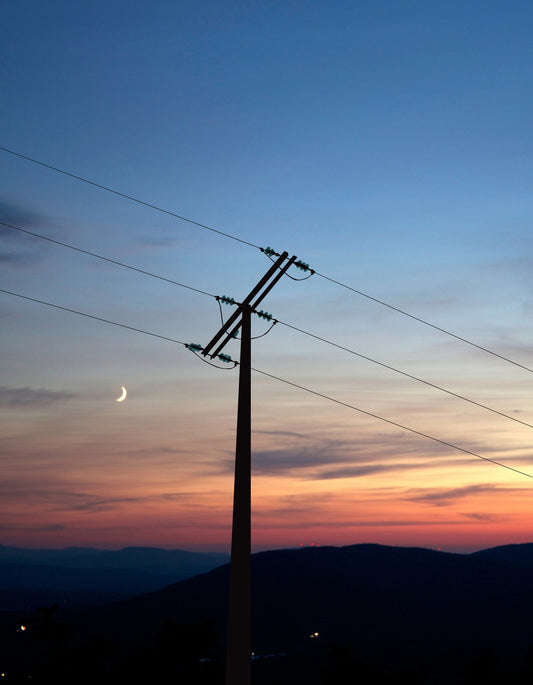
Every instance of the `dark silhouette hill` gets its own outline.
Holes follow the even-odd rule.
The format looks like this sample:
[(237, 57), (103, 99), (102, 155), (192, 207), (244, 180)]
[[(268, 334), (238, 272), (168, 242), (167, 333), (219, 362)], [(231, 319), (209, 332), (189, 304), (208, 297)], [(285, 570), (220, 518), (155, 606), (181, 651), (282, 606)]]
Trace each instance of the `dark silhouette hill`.
[(136, 547), (132, 546), (117, 550), (101, 550), (92, 548), (74, 547), (59, 549), (30, 549), (0, 545), (0, 563), (18, 563), (48, 565), (77, 568), (133, 568), (166, 573), (171, 569), (199, 572), (227, 562), (230, 556), (222, 553), (198, 553), (177, 549), (171, 550), (149, 547)]
[(533, 543), (526, 543), (522, 544), (513, 544), (495, 547), (479, 551), (471, 555), (481, 558), (499, 560), (511, 564), (528, 568), (533, 569)]
[(62, 606), (85, 606), (104, 603), (158, 589), (167, 585), (209, 570), (228, 561), (228, 555), (195, 553), (182, 550), (170, 550), (142, 547), (129, 547), (116, 551), (112, 551), (75, 547), (58, 550), (42, 549), (27, 549), (0, 545), (0, 610), (28, 609), (49, 604), (58, 604)]
[[(452, 646), (469, 645), (533, 645), (533, 575), (528, 569), (485, 556), (452, 554), (417, 548), (388, 547), (377, 545), (356, 545), (345, 547), (320, 547), (264, 552), (252, 556), (253, 641), (256, 650), (285, 651), (308, 643), (311, 634), (318, 632), (322, 641), (350, 642), (370, 650), (386, 644), (401, 650), (418, 649), (420, 645)], [(206, 619), (213, 620), (222, 635), (225, 629), (229, 569), (227, 565), (155, 592), (88, 612), (84, 618), (94, 629), (105, 624), (110, 634), (129, 636), (140, 635), (167, 619), (183, 624)]]
[[(270, 684), (359, 683), (511, 683), (532, 682), (533, 662), (528, 663), (528, 650), (533, 644), (533, 572), (521, 563), (525, 549), (510, 549), (503, 561), (498, 554), (452, 554), (425, 549), (364, 545), (341, 547), (316, 547), (264, 552), (252, 556), (252, 645), (260, 662), (254, 662), (254, 685)], [(127, 677), (129, 682), (154, 681), (172, 672), (178, 682), (222, 682), (218, 665), (223, 661), (229, 580), (229, 564), (150, 593), (107, 605), (74, 611), (52, 608), (32, 613), (0, 614), (0, 642), (6, 662), (38, 665), (44, 654), (52, 654), (47, 663), (57, 665), (57, 654), (67, 655), (73, 668), (65, 677), (67, 683), (81, 658), (99, 668), (98, 682), (117, 682), (117, 677)], [(14, 628), (23, 621), (28, 628), (23, 635)], [(198, 669), (212, 667), (209, 677)]]

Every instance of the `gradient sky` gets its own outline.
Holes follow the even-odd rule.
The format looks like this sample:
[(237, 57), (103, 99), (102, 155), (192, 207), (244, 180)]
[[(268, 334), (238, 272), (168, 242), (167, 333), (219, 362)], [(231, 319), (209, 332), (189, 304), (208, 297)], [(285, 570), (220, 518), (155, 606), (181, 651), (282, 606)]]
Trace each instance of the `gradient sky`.
[[(533, 9), (529, 1), (462, 2), (382, 1), (140, 1), (4, 0), (0, 5), (1, 145), (252, 242), (294, 254), (322, 273), (533, 368), (533, 176)], [(0, 293), (0, 450), (1, 454), (0, 543), (35, 547), (152, 545), (207, 550), (229, 550), (238, 372), (208, 367), (182, 346)], [(253, 549), (367, 542), (465, 550), (533, 540), (531, 479), (255, 373), (253, 377)], [(260, 251), (0, 151), (0, 220), (216, 294), (242, 299), (271, 264)], [(533, 425), (532, 373), (485, 353), (315, 275), (302, 283), (283, 278), (261, 306), (277, 318)], [(533, 475), (531, 428), (465, 402), (278, 324), (269, 335), (254, 341), (252, 366)], [(0, 226), (0, 288), (187, 342), (206, 344), (221, 324), (215, 299), (121, 268)], [(130, 394), (123, 404), (114, 402), (124, 384)], [(255, 336), (268, 327), (255, 318)], [(238, 359), (237, 342), (228, 352)]]

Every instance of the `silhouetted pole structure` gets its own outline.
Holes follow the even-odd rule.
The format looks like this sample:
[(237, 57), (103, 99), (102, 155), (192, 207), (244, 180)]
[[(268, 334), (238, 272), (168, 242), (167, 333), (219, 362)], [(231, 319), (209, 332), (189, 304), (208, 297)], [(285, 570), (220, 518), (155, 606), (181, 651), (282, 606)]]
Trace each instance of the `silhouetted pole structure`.
[[(203, 350), (201, 354), (216, 357), (231, 338), (241, 329), (239, 381), (232, 530), (230, 584), (227, 632), (226, 672), (226, 685), (250, 685), (251, 681), (251, 509), (251, 315), (262, 300), (296, 259), (295, 255), (282, 267), (289, 254), (284, 252)], [(225, 334), (223, 341), (211, 352)]]
[(251, 627), (251, 570), (250, 566), (251, 550), (251, 311), (250, 307), (244, 307), (242, 313), (237, 426), (232, 531), (230, 589), (228, 611), (226, 669), (226, 684), (245, 685), (250, 684)]

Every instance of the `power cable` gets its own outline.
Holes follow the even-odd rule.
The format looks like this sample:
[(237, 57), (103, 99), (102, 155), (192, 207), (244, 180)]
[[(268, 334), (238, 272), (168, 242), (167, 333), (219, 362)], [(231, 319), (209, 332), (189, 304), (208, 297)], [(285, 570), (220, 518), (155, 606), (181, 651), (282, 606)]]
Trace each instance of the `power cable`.
[(260, 246), (222, 231), (180, 215), (176, 213), (117, 190), (49, 164), (22, 154), (2, 146), (0, 146), (0, 150), (8, 153), (77, 180), (126, 199), (173, 217), (188, 223), (239, 242), (255, 248), (260, 249)]
[[(251, 367), (253, 371), (260, 374), (327, 400), (384, 422), (425, 438), (462, 452), (529, 478), (533, 478), (533, 475), (527, 473), (520, 470), (461, 447), (391, 420), (336, 399), (324, 394), (275, 375)], [(1, 292), (33, 302), (109, 324), (185, 346), (196, 353), (196, 348), (202, 347), (181, 341), (100, 317), (38, 299), (0, 288)]]
[[(15, 292), (0, 288), (0, 292), (60, 310), (79, 315), (91, 319), (154, 337), (167, 341), (185, 346), (196, 354), (195, 348), (199, 346), (172, 338), (134, 327), (77, 310), (20, 294)], [(231, 369), (239, 364), (226, 355), (217, 355), (219, 359), (225, 362), (232, 362), (234, 365)], [(216, 368), (226, 370), (226, 367), (220, 367), (210, 362), (206, 362), (210, 365)], [(206, 361), (203, 357), (199, 357), (202, 361)]]
[[(433, 388), (515, 422), (533, 428), (532, 424), (512, 416), (435, 384), (398, 369), (390, 365), (358, 352), (288, 323), (275, 319), (271, 327), (264, 333), (256, 338), (266, 336), (277, 322), (284, 326), (346, 352)], [(221, 320), (223, 322), (221, 302), (232, 305), (239, 304), (232, 298), (222, 297), (214, 295), (205, 291), (167, 278), (130, 265), (43, 235), (5, 222), (0, 221), (0, 225), (78, 252), (163, 281), (216, 299), (219, 305)], [(271, 314), (268, 319), (272, 320)]]
[(522, 420), (495, 409), (433, 383), (420, 378), (414, 375), (396, 368), (388, 364), (379, 361), (373, 358), (331, 341), (285, 322), (278, 320), (276, 322), (282, 325), (334, 347), (371, 362), (389, 370), (421, 383), (486, 410), (521, 424), (533, 429), (533, 425)]
[(422, 432), (403, 425), (397, 422), (359, 408), (340, 400), (336, 399), (314, 390), (252, 367), (253, 371), (306, 392), (366, 415), (415, 434), (446, 446), (470, 455), (498, 466), (512, 471), (532, 479), (533, 475), (527, 473), (497, 461), (451, 443)]
[[(0, 150), (17, 157), (111, 193), (186, 222), (197, 227), (204, 229), (257, 249), (266, 253), (268, 257), (276, 253), (272, 250), (263, 248), (251, 242), (228, 233), (193, 220), (158, 206), (73, 173), (2, 146), (0, 146)], [(477, 349), (529, 372), (533, 374), (533, 369), (510, 358), (487, 348), (428, 321), (399, 308), (371, 295), (317, 271), (313, 269), (308, 269), (318, 276), (352, 292), (360, 296), (368, 299), (389, 309), (471, 346)], [(294, 279), (298, 281), (307, 279)]]
[(431, 323), (421, 318), (411, 314), (399, 308), (339, 281), (315, 271), (316, 275), (348, 290), (410, 318), (458, 340), (527, 371), (533, 373), (533, 369), (515, 361), (507, 357), (475, 343), (465, 338), (453, 333), (448, 330)]
[(0, 225), (32, 236), (49, 242), (87, 255), (142, 274), (200, 293), (212, 297), (217, 296), (207, 292), (153, 273), (110, 258), (101, 255), (40, 234), (13, 225), (0, 220)]
[(0, 288), (0, 292), (37, 303), (60, 310), (75, 314), (105, 323), (120, 327), (171, 342), (187, 346), (187, 343), (176, 339), (154, 333), (141, 329), (100, 317), (62, 306), (45, 301), (20, 294), (15, 292)]

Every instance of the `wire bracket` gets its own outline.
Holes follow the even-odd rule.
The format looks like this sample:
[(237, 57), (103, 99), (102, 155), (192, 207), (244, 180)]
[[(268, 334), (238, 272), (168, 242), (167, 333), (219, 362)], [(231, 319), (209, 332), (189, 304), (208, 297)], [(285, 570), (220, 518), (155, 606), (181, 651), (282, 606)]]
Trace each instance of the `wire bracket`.
[(229, 306), (232, 306), (238, 304), (233, 297), (229, 297), (224, 295), (220, 296), (216, 296), (217, 301), (218, 301)]
[[(303, 278), (295, 278), (288, 273), (284, 273), (292, 280), (297, 281), (301, 281), (306, 280), (316, 273), (315, 269), (310, 268), (309, 264), (301, 260), (297, 260), (292, 263), (299, 269), (305, 272), (309, 272), (307, 276)], [(273, 262), (273, 256), (281, 256), (274, 249), (270, 247), (264, 248), (258, 248)]]
[(216, 355), (218, 359), (226, 364), (233, 364), (233, 366), (228, 369), (224, 368), (212, 363), (199, 354), (204, 348), (200, 344), (194, 343), (189, 343), (184, 346), (195, 354), (202, 361), (218, 369), (231, 370), (235, 368), (239, 363), (228, 355), (223, 353)]
[(300, 260), (297, 261), (293, 264), (299, 269), (303, 271), (312, 271), (309, 266), (309, 264), (304, 262)]
[(272, 248), (268, 246), (269, 247), (264, 248), (260, 248), (261, 251), (269, 257), (275, 256), (279, 257), (281, 255), (278, 253)]

